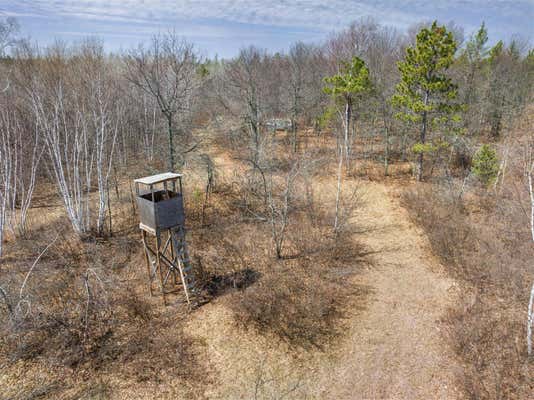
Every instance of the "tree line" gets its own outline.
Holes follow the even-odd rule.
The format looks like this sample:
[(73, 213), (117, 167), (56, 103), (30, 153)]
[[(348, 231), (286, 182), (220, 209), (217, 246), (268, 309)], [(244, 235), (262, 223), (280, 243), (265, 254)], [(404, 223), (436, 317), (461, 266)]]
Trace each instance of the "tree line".
[[(337, 209), (341, 202), (343, 173), (350, 172), (352, 160), (365, 156), (378, 157), (387, 176), (392, 160), (414, 161), (414, 174), (419, 180), (467, 174), (480, 143), (496, 141), (505, 137), (514, 119), (532, 99), (534, 51), (520, 38), (488, 46), (488, 31), (485, 25), (465, 40), (463, 30), (455, 24), (422, 23), (405, 33), (364, 18), (317, 44), (295, 43), (284, 53), (272, 53), (250, 45), (232, 59), (203, 58), (196, 47), (173, 32), (155, 35), (149, 42), (119, 54), (106, 53), (103, 41), (92, 37), (73, 44), (58, 41), (46, 47), (17, 37), (18, 23), (10, 18), (0, 24), (0, 250), (4, 232), (23, 235), (27, 234), (27, 214), (37, 182), (43, 178), (55, 184), (73, 230), (79, 234), (105, 235), (110, 186), (128, 166), (146, 160), (165, 159), (168, 170), (180, 170), (199, 146), (198, 128), (209, 126), (224, 130), (227, 139), (238, 144), (258, 177), (267, 167), (271, 137), (269, 121), (276, 118), (288, 119), (288, 152), (298, 154), (305, 138), (305, 127), (317, 135), (334, 134), (337, 139)], [(372, 154), (364, 138), (378, 137), (382, 145), (379, 154)], [(89, 199), (96, 192), (96, 207)], [(334, 230), (339, 226), (337, 210)], [(497, 167), (489, 180), (501, 170)]]

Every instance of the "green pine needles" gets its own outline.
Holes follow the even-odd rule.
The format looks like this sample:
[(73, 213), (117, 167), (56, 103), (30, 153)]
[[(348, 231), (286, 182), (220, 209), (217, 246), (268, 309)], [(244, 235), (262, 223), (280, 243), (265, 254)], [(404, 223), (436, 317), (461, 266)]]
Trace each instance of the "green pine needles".
[(344, 142), (343, 147), (339, 152), (339, 157), (337, 177), (336, 206), (334, 226), (334, 230), (337, 234), (340, 226), (339, 217), (342, 177), (343, 159), (346, 158), (347, 162), (347, 166), (350, 166), (351, 152), (351, 139), (349, 134), (352, 117), (352, 108), (354, 103), (361, 98), (362, 95), (370, 90), (372, 86), (369, 75), (369, 70), (364, 61), (354, 55), (350, 62), (343, 63), (341, 70), (338, 74), (323, 79), (325, 83), (324, 92), (330, 95), (334, 101), (343, 103), (345, 108), (345, 113), (343, 122), (344, 128)]
[(489, 145), (485, 144), (476, 152), (473, 161), (472, 171), (474, 175), (478, 177), (483, 184), (487, 186), (491, 185), (497, 177), (499, 169), (499, 163), (497, 155), (495, 149)]
[(357, 95), (370, 89), (371, 86), (368, 68), (363, 60), (356, 56), (349, 62), (344, 63), (341, 71), (337, 74), (324, 79), (326, 85), (324, 89), (324, 92), (335, 98), (342, 98), (343, 100), (352, 102), (353, 98)]
[[(392, 98), (392, 104), (401, 110), (395, 116), (405, 121), (420, 124), (420, 139), (418, 149), (425, 149), (430, 126), (437, 127), (449, 121), (458, 122), (459, 116), (455, 113), (462, 108), (455, 100), (458, 92), (457, 87), (445, 73), (454, 61), (454, 56), (457, 49), (457, 44), (452, 34), (443, 26), (439, 26), (435, 20), (431, 27), (423, 28), (417, 35), (415, 45), (406, 49), (405, 60), (398, 63), (401, 79)], [(418, 181), (423, 179), (423, 159), (424, 151), (419, 151), (418, 156)]]

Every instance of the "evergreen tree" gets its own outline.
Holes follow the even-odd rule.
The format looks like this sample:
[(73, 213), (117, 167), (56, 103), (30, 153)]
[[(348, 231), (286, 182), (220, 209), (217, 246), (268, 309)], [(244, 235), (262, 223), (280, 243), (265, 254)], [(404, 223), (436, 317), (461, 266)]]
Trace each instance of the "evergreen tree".
[(430, 147), (426, 144), (429, 131), (429, 123), (436, 125), (443, 124), (461, 106), (453, 101), (457, 98), (457, 87), (445, 73), (453, 62), (457, 46), (452, 34), (443, 26), (439, 26), (435, 20), (431, 27), (421, 29), (417, 36), (415, 45), (406, 49), (405, 60), (398, 63), (398, 67), (401, 74), (401, 82), (397, 85), (395, 94), (392, 98), (393, 104), (402, 110), (396, 116), (403, 120), (421, 124), (419, 143), (413, 148), (418, 155), (418, 166), (417, 177), (420, 182), (423, 177), (423, 169), (424, 153), (429, 151)]
[(342, 101), (345, 109), (344, 128), (344, 143), (346, 156), (349, 157), (349, 141), (350, 123), (352, 119), (352, 111), (354, 103), (360, 96), (371, 88), (371, 83), (369, 75), (369, 70), (364, 61), (358, 57), (354, 56), (351, 61), (343, 64), (341, 71), (337, 74), (324, 79), (326, 85), (324, 89), (325, 93), (330, 95), (336, 101)]
[(498, 174), (499, 166), (497, 155), (495, 150), (490, 146), (485, 144), (477, 151), (474, 157), (473, 161), (472, 172), (487, 186), (494, 182)]
[(489, 56), (490, 62), (495, 62), (497, 59), (499, 57), (503, 54), (504, 44), (502, 40), (500, 40), (490, 49), (489, 54)]
[(486, 46), (488, 39), (488, 35), (486, 27), (484, 21), (480, 27), (476, 34), (467, 42), (466, 47), (464, 53), (467, 56), (468, 60), (471, 64), (475, 64), (481, 61), (487, 54), (487, 50)]
[[(488, 53), (488, 50), (486, 46), (488, 39), (487, 29), (486, 29), (484, 21), (476, 34), (467, 42), (465, 50), (463, 54), (467, 59), (469, 66), (469, 71), (466, 84), (465, 102), (471, 110), (473, 105), (476, 101), (476, 87), (475, 82), (477, 73), (480, 73), (483, 62)], [(477, 113), (476, 107), (473, 111)]]

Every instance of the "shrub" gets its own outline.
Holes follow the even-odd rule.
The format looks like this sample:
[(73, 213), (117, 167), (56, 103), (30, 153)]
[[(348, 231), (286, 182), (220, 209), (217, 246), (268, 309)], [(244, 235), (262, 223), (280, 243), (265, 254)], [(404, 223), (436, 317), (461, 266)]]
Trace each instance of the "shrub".
[[(533, 251), (531, 243), (524, 243), (524, 238), (501, 234), (512, 230), (509, 218), (503, 219), (502, 215), (492, 214), (497, 210), (508, 209), (505, 199), (488, 199), (487, 194), (480, 200), (472, 192), (464, 198), (471, 198), (470, 202), (463, 201), (451, 191), (438, 185), (428, 186), (405, 191), (402, 200), (414, 220), (423, 227), (429, 237), (433, 252), (442, 259), (444, 265), (463, 287), (459, 294), (458, 305), (448, 313), (447, 323), (451, 346), (464, 362), (465, 367), (459, 381), (469, 399), (517, 399), (528, 398), (534, 389), (531, 378), (534, 366), (527, 356), (525, 341), (525, 306), (529, 292), (528, 285), (534, 272), (531, 266)], [(471, 215), (470, 209), (476, 210), (475, 216)]]
[(291, 268), (287, 268), (282, 271), (275, 271), (262, 277), (258, 283), (236, 294), (231, 306), (238, 325), (247, 329), (252, 327), (261, 332), (269, 332), (286, 341), (292, 346), (299, 347), (320, 346), (337, 333), (336, 323), (340, 314), (340, 302), (343, 291), (338, 286), (320, 278), (319, 273), (302, 270), (297, 271)]
[(138, 295), (131, 279), (125, 282), (116, 277), (121, 271), (116, 265), (126, 263), (131, 255), (131, 250), (122, 238), (100, 244), (92, 243), (78, 243), (67, 252), (63, 242), (57, 244), (40, 261), (28, 280), (20, 303), (20, 285), (27, 272), (26, 260), (19, 262), (25, 268), (10, 268), (2, 271), (3, 293), (0, 293), (0, 359), (11, 363), (20, 360), (28, 360), (28, 364), (39, 369), (45, 368), (58, 377), (59, 387), (36, 387), (37, 391), (54, 390), (52, 398), (62, 398), (61, 392), (68, 389), (80, 371), (93, 371), (88, 375), (83, 375), (87, 385), (75, 398), (100, 398), (90, 391), (99, 376), (118, 375), (142, 381), (162, 381), (161, 371), (166, 371), (186, 386), (200, 385), (204, 377), (200, 370), (193, 339), (184, 332), (177, 318), (158, 314), (152, 305), (146, 301), (146, 295)]

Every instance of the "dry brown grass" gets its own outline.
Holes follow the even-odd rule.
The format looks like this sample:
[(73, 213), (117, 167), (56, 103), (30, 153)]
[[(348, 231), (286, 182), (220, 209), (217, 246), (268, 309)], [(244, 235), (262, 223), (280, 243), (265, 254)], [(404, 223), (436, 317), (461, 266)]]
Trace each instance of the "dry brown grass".
[[(170, 391), (169, 398), (202, 398), (203, 388), (213, 377), (204, 354), (203, 343), (183, 330), (187, 320), (195, 319), (178, 306), (163, 307), (160, 298), (148, 296), (143, 258), (140, 251), (135, 206), (132, 202), (129, 183), (132, 174), (141, 175), (150, 173), (150, 167), (137, 166), (138, 170), (125, 171), (119, 183), (119, 194), (112, 190), (113, 236), (80, 240), (71, 234), (60, 205), (51, 203), (53, 187), (38, 193), (38, 206), (52, 204), (52, 208), (34, 210), (36, 218), (29, 239), (9, 241), (6, 253), (7, 268), (0, 270), (2, 283), (9, 282), (9, 297), (15, 299), (21, 281), (38, 252), (60, 231), (60, 237), (43, 258), (29, 280), (28, 293), (33, 310), (19, 325), (3, 325), (0, 359), (11, 377), (24, 365), (27, 388), (17, 391), (11, 379), (9, 397), (24, 398), (38, 395), (67, 398), (104, 398), (154, 387), (187, 388), (180, 392)], [(349, 225), (337, 238), (332, 235), (332, 192), (330, 184), (324, 184), (311, 204), (300, 186), (291, 210), (282, 259), (277, 261), (273, 248), (269, 222), (262, 217), (260, 196), (244, 177), (248, 166), (236, 161), (236, 155), (223, 150), (225, 165), (216, 164), (223, 172), (217, 180), (203, 219), (201, 213), (203, 197), (194, 193), (203, 190), (204, 178), (202, 171), (190, 171), (186, 180), (186, 203), (190, 250), (204, 297), (232, 311), (233, 329), (247, 329), (263, 340), (284, 341), (294, 351), (308, 351), (332, 342), (344, 326), (343, 319), (351, 301), (365, 302), (365, 294), (349, 279), (365, 262), (364, 250), (353, 236)], [(272, 164), (275, 180), (281, 180), (289, 165), (286, 156), (277, 157)], [(47, 380), (57, 383), (51, 386), (42, 383), (37, 376), (49, 366)], [(313, 156), (328, 155), (332, 149), (319, 146)], [(331, 165), (321, 165), (321, 172), (327, 175)], [(3, 308), (0, 314), (3, 323), (8, 317)], [(39, 224), (39, 213), (47, 215)], [(277, 149), (275, 154), (284, 154), (283, 149)]]
[(470, 194), (467, 200), (460, 199), (452, 192), (434, 185), (428, 185), (405, 192), (403, 202), (413, 217), (427, 232), (433, 251), (437, 254), (454, 277), (464, 283), (459, 305), (450, 311), (448, 319), (449, 331), (452, 347), (465, 363), (464, 374), (458, 378), (468, 397), (480, 399), (528, 398), (534, 391), (534, 364), (527, 357), (525, 340), (526, 308), (529, 284), (534, 273), (531, 261), (534, 254), (527, 235), (516, 234), (510, 219), (503, 219), (496, 204), (506, 207), (506, 199), (493, 197), (485, 192), (482, 199), (477, 194)]
[[(198, 217), (193, 216), (191, 235), (197, 269), (200, 273), (199, 281), (203, 282), (206, 296), (211, 298), (230, 293), (225, 302), (233, 313), (237, 327), (287, 342), (293, 348), (320, 347), (336, 336), (342, 324), (343, 311), (354, 289), (344, 274), (349, 264), (353, 272), (364, 262), (363, 249), (352, 236), (350, 227), (336, 238), (332, 234), (333, 213), (332, 202), (334, 193), (329, 186), (323, 187), (320, 175), (332, 166), (319, 163), (317, 172), (312, 171), (311, 190), (306, 194), (305, 182), (299, 181), (290, 212), (281, 259), (277, 259), (274, 252), (270, 221), (263, 202), (261, 185), (257, 186), (251, 176), (251, 165), (241, 159), (238, 152), (232, 150), (233, 144), (219, 138), (219, 145), (232, 148), (217, 156), (217, 165), (223, 170), (211, 198), (205, 221), (205, 226), (201, 227)], [(274, 152), (275, 158), (269, 160), (269, 170), (277, 181), (288, 172), (290, 154), (284, 151), (284, 134), (280, 133), (274, 147), (282, 146)], [(307, 148), (318, 161), (322, 159), (315, 151), (325, 147)], [(353, 198), (354, 206), (358, 206), (357, 199)], [(317, 137), (308, 140), (324, 140)]]
[(271, 334), (287, 342), (294, 347), (320, 347), (326, 341), (336, 336), (340, 328), (339, 320), (347, 288), (340, 284), (329, 281), (323, 272), (316, 268), (288, 268), (282, 265), (277, 265), (268, 273), (260, 279), (258, 283), (236, 294), (230, 306), (234, 313), (237, 324), (244, 329), (254, 329), (258, 332)]
[[(115, 390), (115, 385), (99, 381), (104, 376), (134, 383), (176, 382), (193, 396), (208, 377), (201, 372), (204, 368), (198, 354), (199, 344), (183, 330), (184, 312), (171, 312), (161, 307), (160, 299), (148, 297), (137, 232), (131, 225), (131, 206), (128, 197), (124, 195), (124, 201), (116, 203), (114, 236), (97, 240), (89, 238), (81, 240), (69, 231), (61, 217), (52, 223), (48, 218), (42, 228), (32, 230), (28, 238), (10, 242), (0, 270), (0, 283), (7, 296), (7, 303), (0, 300), (0, 361), (7, 380), (24, 364), (25, 384), (6, 386), (1, 398), (27, 399), (32, 398), (108, 398)], [(22, 297), (19, 293), (21, 285), (38, 253), (56, 236), (60, 232), (58, 238), (41, 259), (29, 276)], [(38, 383), (45, 370), (48, 384)]]

